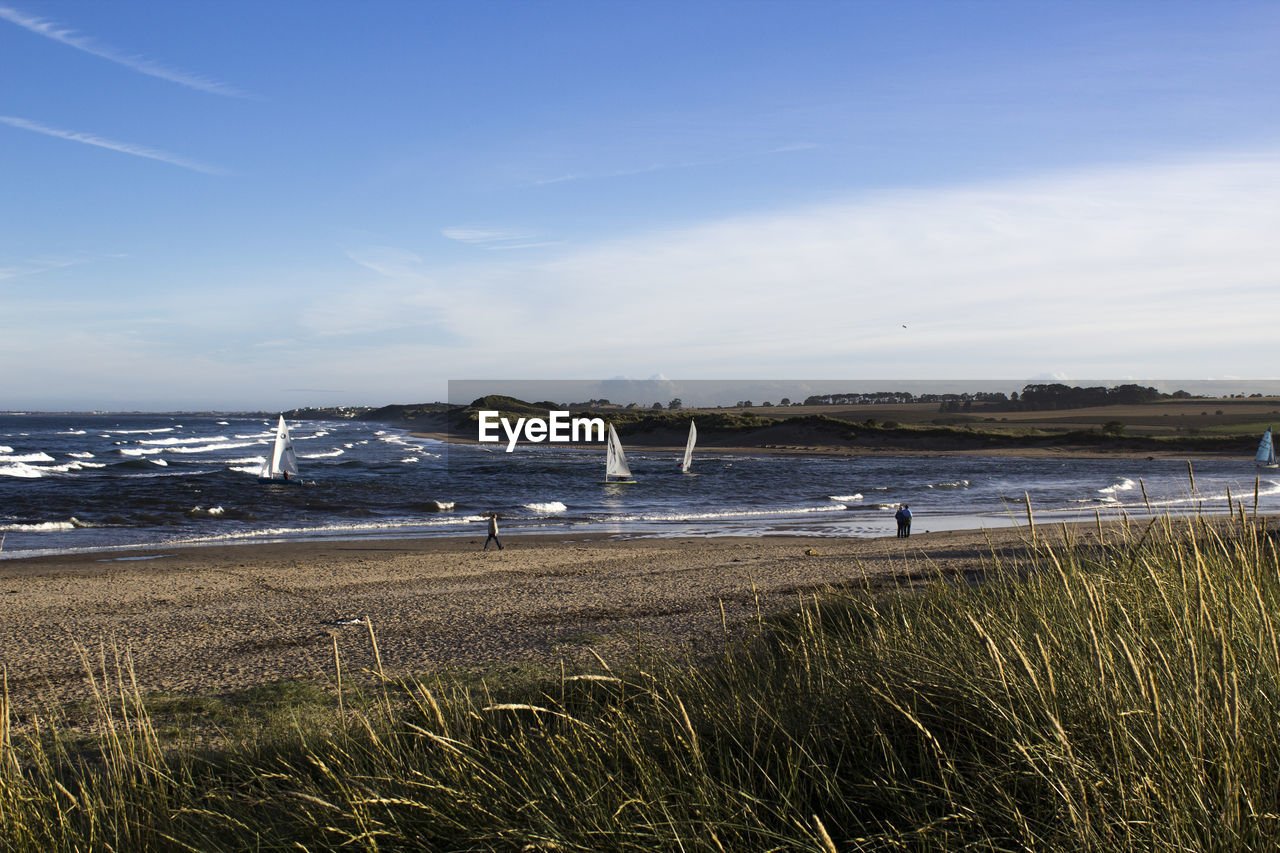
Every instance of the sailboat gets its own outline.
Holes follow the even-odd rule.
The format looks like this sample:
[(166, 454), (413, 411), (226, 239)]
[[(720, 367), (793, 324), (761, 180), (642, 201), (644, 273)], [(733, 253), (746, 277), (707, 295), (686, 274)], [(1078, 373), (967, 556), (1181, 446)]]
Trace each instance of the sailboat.
[(1261, 468), (1275, 468), (1280, 467), (1278, 463), (1272, 437), (1272, 430), (1268, 426), (1261, 439), (1255, 458), (1255, 464)]
[(687, 442), (682, 461), (679, 466), (680, 470), (685, 473), (689, 473), (694, 447), (696, 442), (697, 434), (695, 422), (691, 419)]
[(612, 424), (609, 424), (606, 457), (606, 471), (604, 483), (635, 483), (630, 470), (618, 436)]
[(297, 462), (290, 435), (285, 419), (280, 415), (272, 451), (264, 461), (258, 477), (260, 483), (283, 482), (299, 482)]

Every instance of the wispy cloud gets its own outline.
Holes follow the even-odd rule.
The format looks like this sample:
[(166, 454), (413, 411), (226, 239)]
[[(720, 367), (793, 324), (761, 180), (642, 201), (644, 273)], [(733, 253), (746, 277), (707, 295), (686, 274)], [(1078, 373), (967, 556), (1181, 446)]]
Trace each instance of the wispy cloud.
[(61, 26), (54, 22), (26, 14), (12, 7), (0, 5), (0, 19), (6, 20), (37, 34), (143, 74), (193, 89), (222, 96), (244, 98), (247, 94), (223, 82), (205, 76), (193, 74), (167, 67), (145, 57), (127, 54), (109, 46), (101, 44), (91, 37)]
[(53, 258), (36, 258), (19, 264), (8, 266), (0, 266), (0, 281), (35, 275), (51, 270), (86, 264), (98, 258), (78, 255), (69, 257)]
[(160, 150), (134, 144), (115, 141), (84, 133), (53, 128), (34, 121), (18, 117), (0, 115), (0, 123), (23, 130), (103, 148), (135, 156), (159, 161), (195, 171), (213, 175), (223, 175), (227, 174), (224, 170)]
[(551, 241), (539, 240), (535, 234), (522, 231), (488, 228), (462, 227), (450, 227), (442, 230), (440, 234), (449, 239), (489, 250), (508, 250), (557, 245), (559, 241)]

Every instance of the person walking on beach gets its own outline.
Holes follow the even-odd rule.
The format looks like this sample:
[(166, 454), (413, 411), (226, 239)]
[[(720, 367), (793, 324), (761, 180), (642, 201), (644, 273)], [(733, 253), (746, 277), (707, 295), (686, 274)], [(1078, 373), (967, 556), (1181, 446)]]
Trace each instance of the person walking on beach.
[(909, 509), (909, 505), (901, 504), (895, 515), (898, 525), (898, 538), (906, 538), (910, 536), (910, 531), (912, 515)]
[(483, 550), (487, 551), (491, 541), (497, 544), (498, 550), (503, 550), (503, 546), (498, 537), (497, 512), (489, 513), (488, 526), (488, 536), (485, 542)]

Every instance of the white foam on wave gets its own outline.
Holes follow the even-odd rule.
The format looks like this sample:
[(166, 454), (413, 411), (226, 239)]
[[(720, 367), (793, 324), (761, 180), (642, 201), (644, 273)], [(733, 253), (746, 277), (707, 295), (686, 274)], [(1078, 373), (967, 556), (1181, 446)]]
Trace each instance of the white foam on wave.
[(229, 425), (229, 422), (225, 421), (216, 421), (217, 425)]
[(85, 451), (87, 452), (70, 452), (65, 455), (73, 458), (82, 459), (94, 458), (95, 454)]
[(225, 515), (225, 509), (221, 506), (217, 506), (206, 508), (199, 506), (195, 506), (186, 512), (187, 517), (219, 517)]
[(85, 430), (68, 430), (66, 431), (60, 431), (54, 434), (63, 435), (85, 435), (87, 434)]
[(274, 438), (274, 430), (269, 432), (262, 432), (254, 434), (235, 434), (233, 437), (238, 440), (253, 439), (263, 439)]
[(263, 463), (265, 462), (265, 458), (260, 458), (250, 465), (234, 466), (229, 467), (228, 470), (251, 475), (256, 476), (261, 473)]
[(6, 476), (30, 479), (40, 478), (46, 474), (42, 469), (23, 463), (10, 464), (0, 465), (0, 476)]
[(558, 501), (552, 501), (548, 502), (539, 502), (523, 504), (524, 508), (537, 513), (547, 513), (551, 514), (563, 512), (567, 510), (567, 506), (563, 503)]
[(61, 531), (94, 526), (76, 519), (73, 515), (68, 521), (57, 521), (30, 523), (17, 523), (5, 525), (0, 525), (0, 531), (9, 532), (46, 532)]
[(164, 428), (130, 430), (108, 430), (108, 434), (116, 435), (139, 434), (156, 434), (172, 432), (175, 427), (164, 427)]
[(117, 451), (121, 454), (127, 456), (138, 457), (162, 454), (165, 448), (118, 448)]
[(416, 463), (419, 461), (419, 457), (414, 456), (410, 456), (400, 460), (400, 462), (405, 463)]
[(253, 457), (247, 457), (225, 460), (221, 460), (223, 464), (230, 466), (237, 465), (245, 465), (254, 464), (260, 466), (265, 462), (266, 456), (255, 456)]
[(178, 438), (172, 437), (161, 439), (139, 440), (136, 444), (155, 446), (167, 446), (230, 441), (226, 436), (207, 436), (205, 437), (198, 437)]
[(169, 463), (163, 459), (151, 459), (150, 462), (158, 466), (167, 467)]
[(321, 452), (310, 454), (298, 454), (298, 458), (305, 459), (327, 458), (339, 456), (344, 454), (346, 451), (340, 448), (329, 452)]
[(855, 502), (863, 499), (863, 494), (857, 493), (852, 495), (836, 496), (828, 496), (830, 500), (841, 502)]
[(18, 463), (41, 462), (54, 462), (55, 458), (44, 452), (38, 452), (35, 453), (0, 456), (0, 463)]
[(927, 487), (933, 489), (950, 489), (965, 488), (970, 485), (969, 479), (960, 479), (960, 480), (944, 482), (932, 484), (928, 484)]
[(14, 452), (13, 448), (8, 446), (0, 445), (0, 454), (10, 454)]
[(295, 441), (301, 441), (310, 440), (326, 436), (330, 433), (325, 430), (320, 430), (310, 435), (291, 435), (291, 438)]
[(167, 447), (163, 450), (172, 453), (192, 454), (221, 451), (246, 447), (256, 446), (263, 442), (244, 442), (238, 443), (226, 441), (216, 443), (194, 447), (180, 446)]
[(663, 513), (644, 515), (630, 515), (595, 518), (596, 521), (677, 521), (704, 520), (758, 517), (773, 517), (813, 513), (840, 512), (846, 508), (842, 505), (824, 505), (821, 506), (763, 510), (733, 510), (699, 513)]
[(1113, 495), (1119, 492), (1123, 492), (1132, 490), (1138, 486), (1137, 482), (1129, 478), (1123, 478), (1122, 481), (1111, 486), (1096, 490), (1102, 494), (1109, 494)]

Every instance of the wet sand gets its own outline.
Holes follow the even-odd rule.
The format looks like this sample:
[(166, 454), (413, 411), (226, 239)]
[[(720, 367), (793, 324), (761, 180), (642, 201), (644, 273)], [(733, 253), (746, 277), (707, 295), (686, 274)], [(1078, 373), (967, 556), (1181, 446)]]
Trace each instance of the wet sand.
[(994, 549), (1017, 549), (1026, 531), (1007, 529), (918, 533), (909, 539), (751, 538), (614, 539), (596, 536), (502, 536), (506, 550), (482, 552), (483, 535), (442, 539), (314, 542), (244, 545), (0, 560), (0, 656), (15, 704), (88, 696), (82, 649), (94, 660), (128, 652), (141, 690), (214, 695), (283, 679), (333, 676), (335, 638), (350, 676), (375, 667), (368, 625), (374, 626), (384, 671), (394, 675), (461, 669), (473, 672), (532, 665), (599, 668), (591, 652), (624, 663), (637, 644), (705, 651), (723, 641), (724, 630), (796, 605), (800, 597), (861, 579), (937, 569), (948, 571), (980, 570)]

